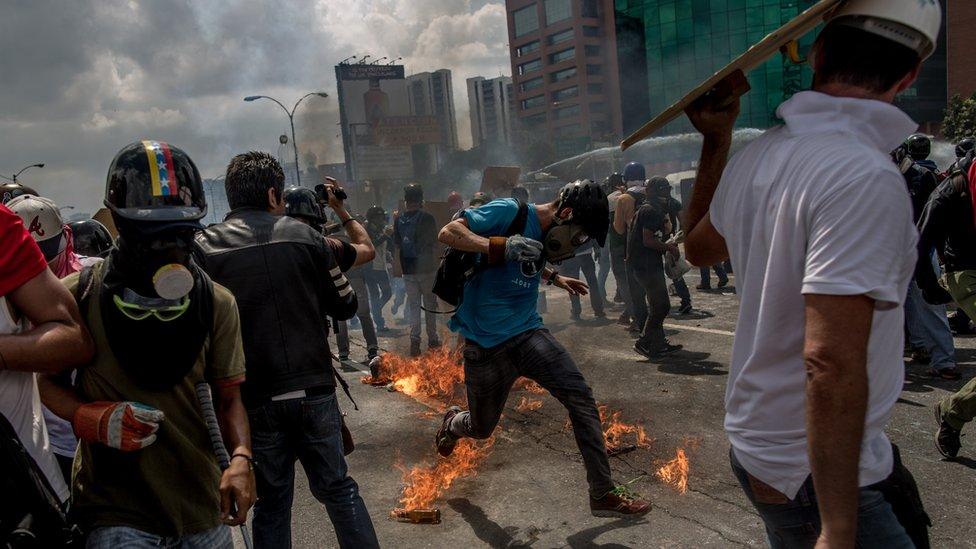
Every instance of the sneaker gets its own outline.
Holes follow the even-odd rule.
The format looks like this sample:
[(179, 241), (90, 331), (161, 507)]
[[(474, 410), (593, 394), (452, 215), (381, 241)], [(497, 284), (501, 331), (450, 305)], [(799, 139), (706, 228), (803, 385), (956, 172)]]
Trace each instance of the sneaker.
[(952, 428), (943, 418), (941, 410), (941, 403), (937, 403), (935, 407), (935, 414), (937, 422), (939, 426), (936, 436), (936, 446), (939, 452), (947, 459), (955, 459), (961, 447), (961, 431)]
[(605, 311), (600, 310), (602, 311), (595, 311), (594, 313), (594, 317), (600, 319), (605, 319), (607, 315), (606, 315)]
[(685, 315), (689, 314), (693, 311), (692, 306), (691, 304), (682, 304), (677, 310), (677, 314), (680, 315)]
[(591, 514), (596, 517), (620, 518), (625, 517), (639, 517), (648, 513), (651, 509), (651, 505), (648, 501), (641, 499), (639, 495), (632, 492), (625, 486), (618, 486), (599, 499), (590, 497), (590, 504)]
[(675, 353), (683, 349), (683, 345), (677, 344), (671, 344), (667, 339), (661, 345), (651, 349), (651, 358), (656, 358)]
[(652, 358), (652, 350), (649, 348), (644, 346), (639, 342), (635, 342), (633, 349), (634, 351), (648, 359)]
[(450, 406), (447, 410), (442, 421), (442, 425), (437, 432), (435, 438), (435, 444), (438, 454), (443, 457), (449, 457), (453, 452), (459, 438), (452, 434), (449, 429), (450, 423), (457, 414), (461, 412), (460, 408), (456, 406)]
[(410, 346), (410, 351), (409, 353), (411, 357), (417, 357), (421, 355), (420, 341), (411, 341)]
[(625, 314), (621, 314), (618, 318), (616, 322), (617, 324), (625, 326), (630, 326), (631, 324), (631, 318), (630, 316)]
[(922, 348), (914, 348), (911, 353), (911, 358), (914, 362), (925, 365), (930, 363), (931, 359), (930, 353), (926, 349)]
[(338, 356), (338, 360), (341, 362), (348, 362), (349, 360), (349, 355), (347, 354), (339, 354)]
[(961, 379), (961, 372), (955, 366), (946, 368), (940, 369), (931, 368), (927, 373), (927, 376), (933, 378), (937, 378), (945, 380), (954, 381)]
[(580, 321), (581, 319), (581, 314), (578, 312), (572, 312), (571, 315), (571, 320), (576, 321)]
[(443, 344), (438, 340), (434, 340), (436, 341), (429, 341), (428, 345), (428, 349), (435, 349), (439, 348)]
[(710, 291), (712, 288), (710, 284), (700, 284), (696, 286), (696, 289), (702, 291)]

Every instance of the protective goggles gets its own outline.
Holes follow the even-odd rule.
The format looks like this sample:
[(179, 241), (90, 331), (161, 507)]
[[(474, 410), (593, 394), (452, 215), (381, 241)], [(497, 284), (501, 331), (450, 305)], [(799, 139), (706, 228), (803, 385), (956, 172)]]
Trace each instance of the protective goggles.
[(123, 315), (132, 320), (137, 321), (141, 321), (153, 316), (163, 322), (169, 322), (175, 320), (184, 314), (188, 310), (190, 303), (189, 297), (182, 298), (178, 304), (170, 305), (155, 305), (125, 302), (122, 298), (116, 294), (113, 298), (113, 302)]

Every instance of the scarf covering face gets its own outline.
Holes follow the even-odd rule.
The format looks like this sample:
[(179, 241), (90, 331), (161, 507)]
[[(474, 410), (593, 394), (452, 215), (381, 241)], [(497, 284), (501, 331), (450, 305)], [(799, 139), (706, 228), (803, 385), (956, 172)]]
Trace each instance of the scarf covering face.
[(82, 265), (74, 251), (73, 240), (73, 235), (70, 227), (64, 225), (62, 229), (62, 233), (60, 238), (64, 241), (64, 249), (48, 263), (51, 270), (60, 280), (82, 269)]
[(153, 253), (141, 245), (121, 242), (119, 247), (113, 250), (104, 262), (100, 301), (103, 325), (113, 354), (124, 370), (140, 385), (153, 390), (167, 390), (184, 379), (194, 366), (212, 329), (213, 313), (213, 288), (209, 279), (188, 256), (184, 264), (193, 275), (194, 285), (188, 297), (190, 301), (187, 311), (174, 320), (164, 322), (151, 315), (142, 320), (133, 320), (123, 314), (112, 300), (115, 295), (122, 296), (125, 289), (142, 288), (146, 286), (146, 277), (151, 277), (158, 264), (170, 262), (167, 258), (152, 257)]

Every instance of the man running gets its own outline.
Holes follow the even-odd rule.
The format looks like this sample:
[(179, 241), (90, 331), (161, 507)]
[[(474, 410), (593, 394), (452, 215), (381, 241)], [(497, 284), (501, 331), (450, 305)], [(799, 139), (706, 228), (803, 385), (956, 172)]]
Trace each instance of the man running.
[[(482, 254), (483, 269), (465, 285), (463, 300), (448, 326), (465, 337), (464, 366), (469, 412), (450, 407), (435, 438), (438, 453), (450, 457), (460, 437), (487, 439), (496, 427), (512, 385), (520, 375), (536, 381), (567, 408), (587, 474), (591, 511), (594, 516), (640, 516), (650, 511), (650, 504), (613, 483), (598, 411), (589, 386), (568, 352), (544, 327), (536, 308), (540, 277), (573, 295), (586, 295), (588, 288), (582, 281), (561, 276), (553, 269), (543, 269), (543, 240), (551, 260), (559, 261), (573, 256), (575, 249), (591, 238), (604, 245), (609, 223), (607, 199), (600, 185), (587, 181), (566, 185), (556, 200), (548, 204), (520, 206), (515, 199), (499, 199), (479, 208), (464, 210), (463, 215), (440, 230), (439, 241), (455, 249)], [(523, 226), (514, 236), (504, 237), (517, 222)]]

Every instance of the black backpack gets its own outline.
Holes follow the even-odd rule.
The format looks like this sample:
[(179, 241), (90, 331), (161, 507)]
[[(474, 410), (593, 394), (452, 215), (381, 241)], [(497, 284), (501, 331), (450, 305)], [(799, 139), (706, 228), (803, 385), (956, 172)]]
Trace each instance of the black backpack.
[(82, 532), (68, 520), (66, 513), (44, 473), (21, 442), (15, 430), (4, 415), (0, 413), (0, 471), (4, 471), (0, 478), (0, 531), (0, 547), (16, 549), (59, 547), (81, 547)]
[[(478, 258), (484, 255), (476, 252), (467, 252), (448, 247), (445, 251), (436, 274), (432, 291), (437, 296), (449, 304), (456, 307), (460, 306), (463, 297), (464, 287), (477, 273), (486, 268), (486, 257)], [(518, 200), (519, 208), (517, 213), (504, 235), (495, 235), (510, 237), (524, 232), (528, 214), (528, 205)]]

